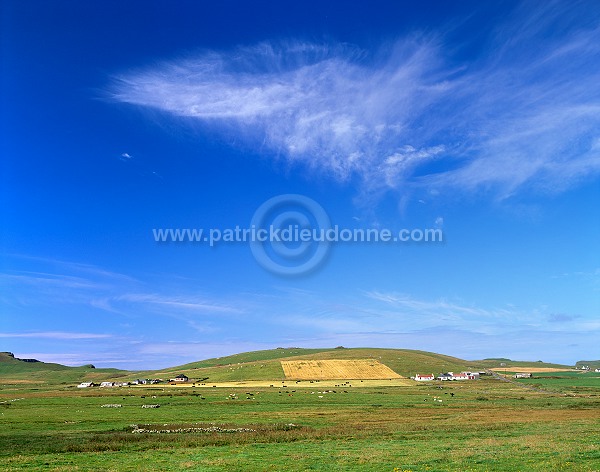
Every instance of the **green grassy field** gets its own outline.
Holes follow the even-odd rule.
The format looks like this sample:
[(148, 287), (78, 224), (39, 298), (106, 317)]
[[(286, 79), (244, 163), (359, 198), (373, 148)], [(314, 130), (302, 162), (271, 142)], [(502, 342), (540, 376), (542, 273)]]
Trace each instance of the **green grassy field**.
[(564, 371), (566, 372), (536, 373), (532, 378), (516, 380), (521, 383), (551, 390), (554, 390), (566, 393), (578, 392), (582, 393), (586, 392), (594, 393), (600, 390), (600, 373), (590, 372), (584, 372)]
[[(561, 373), (542, 374), (546, 377), (548, 392), (529, 389), (527, 384), (543, 381), (537, 378), (508, 383), (485, 376), (480, 381), (415, 383), (407, 387), (343, 387), (324, 390), (316, 384), (283, 388), (212, 388), (174, 387), (164, 384), (106, 389), (81, 389), (48, 381), (18, 383), (6, 373), (0, 374), (0, 470), (105, 470), (308, 471), (356, 470), (361, 471), (600, 471), (600, 385), (587, 383), (597, 378), (589, 374)], [(469, 362), (428, 353), (387, 350), (338, 350), (340, 356), (376, 355), (387, 364), (404, 358), (408, 365), (400, 366), (406, 373), (421, 359), (446, 365)], [(246, 363), (278, 362), (269, 352), (245, 355)], [(227, 369), (241, 358), (235, 357), (203, 368)], [(307, 356), (332, 356), (324, 352), (303, 353)], [(160, 408), (141, 408), (145, 405), (160, 405)]]

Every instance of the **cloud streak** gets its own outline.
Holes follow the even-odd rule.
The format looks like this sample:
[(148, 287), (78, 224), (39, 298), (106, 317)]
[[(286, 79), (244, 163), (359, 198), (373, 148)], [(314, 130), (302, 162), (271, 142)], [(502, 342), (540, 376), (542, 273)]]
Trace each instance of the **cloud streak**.
[(465, 303), (461, 300), (439, 299), (419, 299), (409, 294), (373, 290), (362, 292), (358, 295), (348, 295), (332, 299), (321, 293), (310, 293), (310, 305), (306, 301), (306, 297), (295, 297), (291, 294), (283, 295), (278, 305), (286, 307), (286, 316), (282, 319), (262, 307), (265, 325), (282, 325), (277, 332), (297, 336), (371, 335), (375, 338), (380, 335), (411, 334), (418, 338), (420, 332), (430, 330), (440, 333), (455, 331), (469, 332), (473, 335), (508, 335), (516, 331), (545, 332), (560, 332), (583, 333), (596, 332), (600, 324), (590, 315), (573, 315), (567, 313), (558, 318), (543, 305), (530, 307), (507, 305), (496, 307)]
[(88, 333), (66, 332), (31, 332), (29, 333), (0, 333), (0, 338), (31, 338), (38, 339), (61, 340), (71, 340), (110, 338), (114, 336), (107, 334)]
[(117, 298), (118, 301), (131, 302), (151, 306), (158, 307), (159, 311), (163, 311), (166, 308), (176, 309), (181, 310), (200, 313), (243, 313), (242, 309), (232, 306), (216, 302), (195, 296), (177, 297), (166, 296), (157, 294), (139, 293), (123, 294)]
[[(355, 48), (338, 45), (322, 45), (302, 43), (273, 44), (265, 43), (227, 53), (207, 52), (197, 57), (164, 64), (155, 68), (118, 77), (113, 94), (114, 100), (162, 110), (176, 116), (202, 121), (223, 130), (229, 127), (246, 138), (251, 145), (266, 147), (273, 153), (344, 179), (355, 173), (360, 173), (378, 162), (385, 166), (385, 158), (393, 159), (392, 167), (397, 168), (405, 141), (401, 137), (408, 132), (412, 115), (420, 113), (448, 87), (436, 73), (438, 61), (434, 46), (408, 41), (394, 47), (387, 59), (380, 64), (365, 62), (364, 53)], [(416, 151), (409, 157), (427, 159), (429, 154)]]
[(367, 193), (412, 187), (432, 187), (468, 190), (493, 189), (504, 198), (524, 188), (560, 191), (600, 171), (599, 130), (600, 126), (600, 28), (583, 26), (588, 8), (556, 4), (522, 5), (488, 36), (485, 54), (457, 60), (456, 46), (445, 39), (444, 32), (428, 36), (416, 32), (374, 52), (339, 44), (316, 44), (300, 42), (266, 43), (225, 52), (211, 51), (116, 76), (110, 96), (116, 101), (154, 109), (238, 137), (255, 152), (265, 152), (343, 181), (358, 175)]
[[(246, 312), (245, 308), (220, 298), (203, 295), (196, 290), (185, 290), (181, 293), (168, 295), (132, 277), (119, 273), (108, 271), (93, 265), (27, 256), (12, 256), (17, 262), (32, 262), (35, 270), (18, 270), (0, 271), (0, 281), (7, 288), (0, 298), (0, 305), (16, 314), (25, 309), (44, 309), (45, 316), (51, 316), (55, 313), (61, 313), (61, 320), (67, 316), (60, 310), (78, 310), (78, 316), (92, 317), (110, 315), (113, 323), (124, 318), (138, 318), (141, 312), (167, 319), (175, 319), (185, 323), (195, 331), (202, 331), (210, 328), (197, 323), (225, 316), (241, 316)], [(37, 337), (26, 333), (23, 337)]]
[[(530, 307), (508, 305), (490, 306), (464, 302), (459, 298), (418, 298), (411, 294), (378, 289), (333, 294), (326, 291), (279, 287), (263, 292), (246, 292), (217, 296), (198, 292), (198, 283), (177, 278), (177, 294), (165, 294), (165, 279), (159, 287), (99, 267), (53, 261), (63, 272), (53, 275), (45, 266), (11, 279), (10, 289), (4, 297), (15, 294), (17, 300), (0, 301), (5, 312), (12, 310), (21, 322), (7, 325), (0, 335), (0, 340), (20, 357), (55, 359), (69, 364), (98, 363), (153, 367), (171, 365), (245, 350), (291, 345), (322, 347), (335, 345), (409, 347), (439, 351), (439, 340), (444, 339), (444, 352), (459, 355), (521, 355), (521, 340), (529, 338), (539, 340), (553, 339), (564, 348), (561, 359), (568, 359), (571, 341), (579, 343), (578, 352), (586, 352), (593, 348), (600, 326), (594, 311), (578, 313), (565, 312), (540, 304)], [(48, 283), (40, 278), (62, 281), (49, 292), (41, 292)], [(560, 275), (568, 278), (595, 275), (594, 271)], [(50, 354), (54, 350), (63, 353), (65, 344), (75, 353), (84, 351), (88, 354)], [(27, 304), (21, 311), (20, 298), (37, 300), (32, 308)], [(550, 359), (552, 348), (545, 346), (538, 354)], [(40, 352), (45, 348), (49, 354), (36, 356), (22, 354), (31, 351)], [(88, 327), (82, 330), (70, 331), (73, 326)], [(61, 318), (53, 318), (53, 313), (60, 313)], [(74, 287), (70, 277), (77, 277)]]

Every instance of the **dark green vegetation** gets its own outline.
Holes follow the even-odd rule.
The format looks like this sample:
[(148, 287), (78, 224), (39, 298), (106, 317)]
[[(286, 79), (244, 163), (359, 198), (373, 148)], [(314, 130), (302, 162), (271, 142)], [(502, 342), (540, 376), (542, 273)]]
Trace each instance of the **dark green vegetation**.
[[(480, 381), (415, 383), (408, 387), (362, 387), (324, 388), (316, 384), (283, 388), (255, 387), (233, 388), (172, 387), (166, 384), (106, 389), (80, 389), (61, 384), (67, 372), (77, 372), (84, 377), (99, 369), (46, 369), (46, 379), (27, 379), (26, 373), (0, 371), (0, 470), (177, 470), (304, 471), (308, 470), (421, 471), (591, 471), (600, 469), (600, 387), (591, 373), (557, 372), (538, 374), (532, 379), (504, 382), (486, 376)], [(406, 376), (422, 362), (431, 363), (419, 372), (467, 369), (472, 363), (430, 353), (381, 349), (357, 350), (341, 349), (332, 351), (278, 350), (242, 354), (168, 371), (189, 373), (196, 368), (227, 372), (236, 365), (274, 363), (281, 357), (301, 355), (320, 358), (356, 358), (372, 355)], [(543, 390), (528, 388), (537, 382)], [(160, 405), (160, 408), (142, 408), (142, 405)]]
[(533, 378), (525, 379), (517, 379), (518, 382), (523, 384), (541, 388), (550, 391), (569, 393), (588, 393), (592, 394), (600, 391), (600, 373), (579, 371), (566, 371), (564, 372), (535, 373)]

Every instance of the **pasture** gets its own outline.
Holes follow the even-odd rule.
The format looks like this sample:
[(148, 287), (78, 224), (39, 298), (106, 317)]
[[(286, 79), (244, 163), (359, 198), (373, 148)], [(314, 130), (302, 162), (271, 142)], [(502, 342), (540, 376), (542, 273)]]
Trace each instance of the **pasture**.
[[(505, 381), (485, 375), (478, 381), (415, 382), (409, 379), (410, 374), (498, 366), (498, 361), (470, 361), (419, 351), (380, 349), (348, 349), (310, 350), (291, 348), (249, 353), (208, 360), (159, 371), (134, 372), (58, 366), (41, 363), (25, 363), (6, 355), (0, 358), (0, 470), (70, 470), (329, 471), (591, 471), (600, 470), (600, 390), (598, 375), (571, 371), (565, 366), (535, 364), (540, 369), (564, 369), (560, 371), (538, 371), (533, 378)], [(191, 381), (173, 386), (167, 383), (106, 388), (75, 388), (78, 381), (123, 380), (138, 378), (167, 378), (186, 372)], [(386, 378), (355, 378), (369, 367)], [(289, 378), (309, 366), (315, 367), (306, 380)], [(525, 363), (513, 363), (514, 372), (524, 370)], [(285, 371), (288, 366), (303, 366), (290, 373)]]
[[(316, 383), (301, 387), (228, 388), (224, 387), (186, 388), (163, 386), (79, 390), (71, 388), (49, 390), (16, 384), (2, 386), (0, 397), (0, 466), (2, 470), (200, 470), (212, 471), (241, 470), (247, 471), (282, 470), (443, 471), (447, 470), (478, 471), (559, 470), (591, 471), (600, 469), (600, 392), (568, 396), (530, 391), (514, 384), (485, 379), (472, 382), (450, 382), (403, 386), (325, 388)], [(149, 404), (159, 404), (160, 408), (141, 408)]]

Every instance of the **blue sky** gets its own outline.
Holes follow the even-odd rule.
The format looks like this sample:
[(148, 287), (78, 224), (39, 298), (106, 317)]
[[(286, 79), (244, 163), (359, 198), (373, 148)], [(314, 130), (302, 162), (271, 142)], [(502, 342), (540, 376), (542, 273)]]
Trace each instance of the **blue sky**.
[[(143, 2), (7, 1), (0, 6), (1, 89), (0, 196), (0, 350), (48, 361), (125, 368), (156, 368), (237, 352), (281, 346), (324, 347), (341, 345), (425, 349), (470, 359), (501, 357), (569, 363), (600, 356), (597, 340), (600, 333), (600, 3), (591, 0), (575, 2), (302, 2), (294, 5), (277, 2)], [(444, 243), (369, 244), (334, 243), (320, 267), (292, 278), (268, 271), (256, 262), (248, 244), (156, 243), (153, 228), (228, 228), (248, 226), (256, 209), (273, 196), (299, 194), (318, 202), (333, 223), (346, 228), (442, 228)]]

